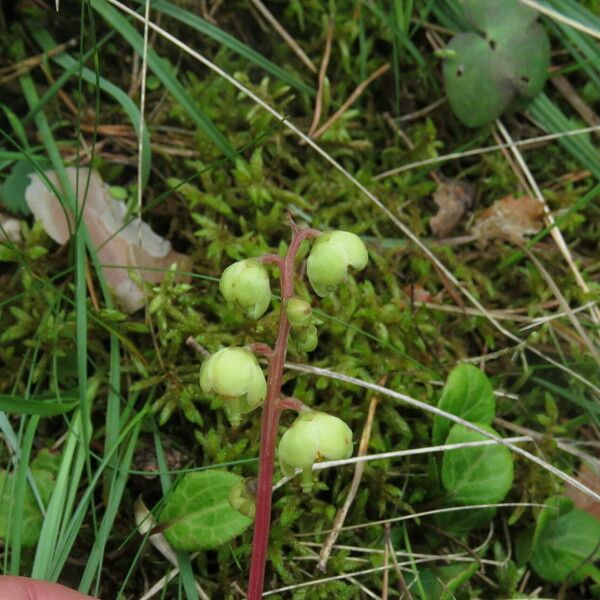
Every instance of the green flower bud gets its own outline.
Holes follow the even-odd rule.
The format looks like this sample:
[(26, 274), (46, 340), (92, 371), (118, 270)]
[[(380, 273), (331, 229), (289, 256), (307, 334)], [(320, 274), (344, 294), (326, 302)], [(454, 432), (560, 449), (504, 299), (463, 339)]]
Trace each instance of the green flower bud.
[(257, 478), (249, 478), (241, 480), (232, 487), (228, 496), (228, 500), (232, 508), (251, 519), (254, 519), (256, 510), (256, 496)]
[(225, 399), (230, 419), (234, 425), (239, 424), (239, 415), (248, 412), (261, 404), (266, 396), (267, 386), (264, 374), (255, 356), (245, 348), (233, 347), (220, 350), (206, 359), (200, 370), (200, 385), (204, 393), (214, 393)]
[(312, 247), (307, 262), (307, 274), (312, 287), (319, 296), (325, 297), (347, 278), (348, 268), (352, 267), (357, 270), (362, 270), (368, 262), (368, 252), (362, 240), (355, 234), (343, 231), (334, 231), (323, 234), (317, 238)]
[(264, 314), (270, 304), (271, 294), (267, 270), (258, 260), (248, 259), (233, 263), (223, 271), (219, 284), (220, 291), (228, 303), (232, 303), (238, 307), (250, 318), (257, 319)]
[(339, 418), (322, 412), (310, 411), (299, 415), (293, 424), (282, 436), (279, 446), (279, 458), (282, 471), (287, 477), (294, 474), (296, 468), (302, 469), (302, 486), (305, 491), (310, 491), (312, 484), (312, 478), (311, 471), (313, 463), (324, 459), (333, 460), (348, 458), (352, 453), (352, 433), (348, 426)]
[(309, 325), (297, 331), (295, 340), (298, 350), (306, 352), (311, 352), (315, 350), (318, 344), (318, 334), (316, 326), (313, 324), (309, 324)]
[(286, 302), (286, 313), (292, 327), (299, 327), (308, 324), (312, 311), (311, 305), (307, 302), (297, 297), (291, 297)]

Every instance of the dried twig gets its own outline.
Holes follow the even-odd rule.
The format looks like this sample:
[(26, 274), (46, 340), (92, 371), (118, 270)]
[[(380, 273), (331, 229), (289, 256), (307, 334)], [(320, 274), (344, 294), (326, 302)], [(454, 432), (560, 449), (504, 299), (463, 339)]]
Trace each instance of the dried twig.
[(413, 600), (413, 598), (409, 588), (407, 585), (397, 559), (396, 553), (394, 549), (391, 537), (391, 526), (389, 522), (384, 525), (385, 531), (386, 548), (389, 548), (390, 555), (391, 555), (395, 571), (398, 578), (398, 582), (401, 593), (406, 597), (406, 600)]
[[(333, 527), (321, 549), (318, 565), (318, 569), (324, 572), (329, 556), (341, 529), (358, 490), (365, 466), (364, 461), (356, 464), (354, 475), (347, 497), (343, 505), (338, 511), (334, 520)], [(358, 455), (362, 456), (366, 455), (371, 435), (372, 425), (379, 397), (375, 396), (371, 399), (365, 424), (361, 437), (359, 446)], [(384, 377), (380, 383), (384, 386), (385, 380)]]
[[(544, 212), (544, 221), (546, 225), (550, 230), (550, 234), (559, 249), (571, 271), (578, 285), (586, 294), (590, 294), (590, 290), (573, 258), (561, 232), (557, 226), (554, 218), (537, 183), (509, 133), (500, 119), (495, 122), (499, 130), (506, 142), (510, 145), (510, 149), (516, 161), (522, 170), (530, 186), (534, 193), (534, 197), (539, 201), (543, 208)], [(595, 306), (590, 309), (591, 317), (596, 325), (600, 324), (600, 312)]]
[[(566, 77), (558, 75), (551, 78), (550, 80), (558, 90), (562, 93), (565, 98), (578, 113), (587, 124), (594, 127), (600, 126), (600, 118), (597, 113), (593, 110), (577, 92)], [(600, 131), (596, 130), (596, 135), (600, 137)]]
[(313, 73), (317, 72), (316, 66), (314, 64), (294, 39), (287, 31), (277, 20), (264, 4), (259, 0), (251, 0), (252, 3), (265, 19), (270, 23), (273, 28), (299, 58)]
[(320, 66), (318, 80), (318, 88), (315, 103), (315, 108), (311, 125), (308, 132), (308, 136), (312, 136), (317, 128), (320, 121), (322, 109), (322, 100), (326, 73), (330, 58), (333, 34), (334, 29), (332, 20), (330, 19), (327, 27), (326, 44), (322, 61)]
[(369, 85), (376, 79), (388, 71), (390, 67), (390, 63), (385, 63), (370, 75), (367, 79), (360, 83), (348, 98), (336, 112), (312, 135), (313, 139), (317, 139), (330, 128), (333, 124), (339, 120), (348, 109), (360, 96)]

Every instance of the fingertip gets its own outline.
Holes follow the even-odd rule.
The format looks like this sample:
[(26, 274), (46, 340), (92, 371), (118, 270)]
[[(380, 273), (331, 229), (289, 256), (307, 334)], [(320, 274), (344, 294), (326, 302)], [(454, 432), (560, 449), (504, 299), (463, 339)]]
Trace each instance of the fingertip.
[(90, 596), (82, 594), (59, 584), (17, 576), (0, 576), (0, 600), (97, 600)]

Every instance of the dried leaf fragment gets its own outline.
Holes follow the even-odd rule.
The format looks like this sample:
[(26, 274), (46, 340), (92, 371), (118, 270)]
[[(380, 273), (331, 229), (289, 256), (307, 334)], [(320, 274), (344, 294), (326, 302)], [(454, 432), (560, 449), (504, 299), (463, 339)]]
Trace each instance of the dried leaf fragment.
[(433, 234), (439, 238), (446, 237), (456, 226), (465, 212), (472, 206), (474, 191), (473, 187), (470, 183), (463, 181), (450, 179), (438, 186), (433, 196), (433, 200), (438, 207), (438, 211), (435, 216), (430, 219), (430, 227)]
[[(78, 191), (77, 205), (83, 208), (83, 219), (104, 270), (106, 281), (124, 310), (131, 313), (143, 307), (144, 303), (143, 291), (130, 276), (130, 271), (135, 271), (143, 280), (153, 283), (161, 283), (167, 268), (176, 263), (179, 271), (188, 271), (190, 266), (190, 258), (174, 251), (170, 242), (158, 235), (145, 223), (138, 218), (128, 219), (125, 203), (113, 198), (97, 172), (86, 168), (77, 169), (71, 167), (66, 170), (71, 186)], [(62, 206), (57, 196), (37, 174), (31, 174), (31, 181), (25, 192), (26, 201), (31, 211), (51, 238), (61, 245), (67, 243), (74, 229), (75, 217)], [(56, 188), (61, 189), (55, 171), (48, 171), (44, 174)], [(189, 280), (187, 276), (178, 280)]]
[(542, 228), (544, 211), (541, 203), (534, 198), (526, 195), (517, 198), (507, 196), (497, 201), (493, 205), (482, 212), (477, 219), (471, 231), (483, 246), (496, 239), (504, 240), (519, 246), (523, 244), (527, 236), (537, 233)]
[(0, 242), (10, 241), (9, 242), (17, 243), (22, 240), (20, 226), (20, 221), (3, 213), (0, 213)]

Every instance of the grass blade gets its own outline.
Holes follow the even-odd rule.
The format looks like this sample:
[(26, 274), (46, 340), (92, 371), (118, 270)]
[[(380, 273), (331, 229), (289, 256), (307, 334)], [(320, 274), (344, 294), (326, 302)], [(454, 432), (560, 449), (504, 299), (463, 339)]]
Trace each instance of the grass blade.
[[(152, 8), (177, 20), (191, 27), (201, 34), (210, 38), (223, 46), (228, 48), (240, 56), (253, 63), (300, 92), (313, 96), (317, 93), (315, 89), (296, 78), (289, 75), (287, 71), (272, 62), (259, 53), (218, 27), (209, 23), (201, 17), (165, 0), (153, 0)], [(136, 0), (139, 4), (142, 0)]]
[(0, 394), (0, 410), (12, 414), (17, 414), (45, 416), (53, 416), (63, 414), (74, 410), (78, 403), (78, 399), (70, 397), (62, 397), (62, 401), (54, 402), (50, 402), (43, 398), (24, 398), (21, 396), (6, 394)]
[[(201, 110), (192, 99), (182, 85), (166, 66), (164, 60), (152, 49), (148, 49), (148, 66), (180, 105), (184, 108), (197, 127), (202, 130), (213, 143), (225, 154), (230, 154), (235, 151), (228, 141), (207, 116)], [(91, 5), (107, 22), (110, 26), (121, 34), (141, 57), (143, 50), (143, 39), (124, 16), (103, 0), (91, 0)]]

